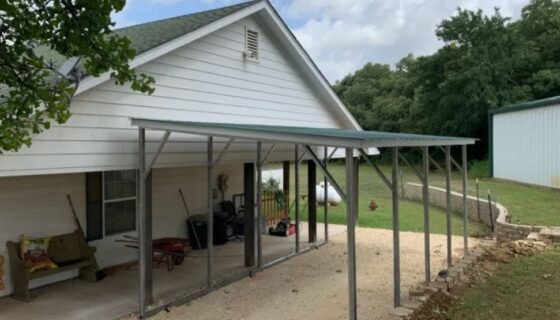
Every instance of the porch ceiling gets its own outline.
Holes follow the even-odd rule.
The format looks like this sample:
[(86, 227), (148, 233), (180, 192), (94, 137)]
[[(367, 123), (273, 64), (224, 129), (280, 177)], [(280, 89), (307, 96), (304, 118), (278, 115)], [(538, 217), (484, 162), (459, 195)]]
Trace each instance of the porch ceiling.
[(131, 122), (133, 126), (154, 130), (161, 130), (209, 136), (256, 140), (263, 141), (337, 147), (367, 148), (372, 147), (402, 147), (425, 146), (466, 145), (475, 143), (476, 139), (466, 138), (423, 135), (385, 132), (322, 128), (293, 127), (285, 126), (220, 123), (179, 121), (136, 118), (132, 118)]

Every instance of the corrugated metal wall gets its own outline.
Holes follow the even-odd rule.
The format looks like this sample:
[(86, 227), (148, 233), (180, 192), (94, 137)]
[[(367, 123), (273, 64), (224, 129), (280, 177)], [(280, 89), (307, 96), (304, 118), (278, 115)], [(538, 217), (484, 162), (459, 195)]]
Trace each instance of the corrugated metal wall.
[(560, 188), (560, 104), (556, 105), (498, 114), (493, 115), (493, 169), (494, 177), (527, 183), (550, 187)]

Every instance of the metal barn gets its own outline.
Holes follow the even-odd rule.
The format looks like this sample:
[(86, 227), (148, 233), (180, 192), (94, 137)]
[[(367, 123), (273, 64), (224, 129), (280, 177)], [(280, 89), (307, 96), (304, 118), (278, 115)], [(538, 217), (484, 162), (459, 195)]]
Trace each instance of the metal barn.
[(560, 188), (560, 96), (544, 99), (489, 111), (489, 149), (490, 173), (492, 177), (546, 187)]

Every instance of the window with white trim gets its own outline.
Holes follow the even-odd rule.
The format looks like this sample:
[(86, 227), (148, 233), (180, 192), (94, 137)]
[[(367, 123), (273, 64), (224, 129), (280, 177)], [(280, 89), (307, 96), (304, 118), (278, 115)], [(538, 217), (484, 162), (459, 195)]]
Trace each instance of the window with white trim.
[(91, 172), (86, 173), (86, 232), (88, 241), (92, 241), (102, 239), (106, 236), (109, 236), (136, 230), (136, 212), (137, 190), (137, 170), (127, 170), (125, 171)]
[(119, 234), (136, 230), (136, 213), (137, 191), (137, 170), (124, 170), (122, 171), (111, 171), (103, 172), (103, 206), (104, 228), (104, 235), (107, 236)]
[(259, 32), (245, 27), (245, 49), (244, 56), (247, 61), (258, 62), (259, 60)]

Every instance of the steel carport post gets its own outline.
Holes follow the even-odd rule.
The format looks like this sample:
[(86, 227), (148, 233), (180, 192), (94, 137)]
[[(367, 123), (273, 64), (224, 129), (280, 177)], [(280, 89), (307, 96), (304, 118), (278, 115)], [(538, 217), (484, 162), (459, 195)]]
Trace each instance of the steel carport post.
[(295, 247), (296, 253), (299, 253), (300, 248), (299, 225), (299, 170), (300, 166), (299, 149), (299, 145), (295, 144), (295, 171), (294, 169), (295, 176), (295, 189), (294, 187), (295, 195), (294, 199), (295, 217), (296, 221), (295, 226)]
[[(328, 197), (328, 180), (326, 175), (324, 175), (324, 241), (328, 243), (328, 204), (329, 206)], [(328, 152), (328, 148), (326, 145), (324, 148), (324, 164), (325, 170), (328, 170), (328, 163), (329, 159)]]
[[(256, 188), (257, 200), (257, 229), (257, 263), (258, 269), (261, 269), (263, 265), (262, 256), (262, 201), (262, 167), (263, 163), (262, 156), (262, 145), (261, 141), (257, 141), (257, 155), (256, 159), (257, 169), (257, 184)], [(273, 150), (274, 144), (271, 150)]]
[(352, 148), (346, 148), (346, 192), (347, 199), (346, 203), (347, 225), (347, 240), (348, 262), (348, 275), (349, 297), (349, 319), (353, 320), (357, 319), (357, 293), (356, 266), (355, 231), (357, 204), (355, 201), (358, 190), (356, 190), (354, 161)]
[(467, 200), (467, 145), (462, 145), (462, 159), (463, 191), (463, 223), (464, 245), (464, 255), (468, 255), (468, 223)]
[(394, 307), (398, 307), (401, 305), (400, 286), (400, 235), (399, 231), (400, 227), (399, 214), (399, 196), (398, 187), (399, 165), (399, 151), (397, 147), (393, 148), (392, 161), (392, 181), (391, 185), (392, 189), (392, 209), (393, 231), (393, 258), (394, 280)]
[(429, 162), (430, 164), (429, 155), (429, 147), (422, 147), (423, 158), (422, 156), (423, 168), (422, 182), (423, 188), (423, 198), (424, 220), (424, 236), (425, 270), (425, 280), (427, 284), (431, 281), (431, 277), (430, 244), (430, 230), (429, 199)]
[(446, 213), (447, 235), (447, 261), (448, 267), (452, 267), (452, 239), (451, 235), (452, 231), (451, 218), (451, 159), (450, 153), (451, 151), (451, 147), (446, 145), (445, 150), (445, 168), (446, 190)]
[(207, 261), (207, 289), (211, 289), (213, 285), (213, 222), (213, 191), (214, 187), (213, 172), (213, 137), (209, 135), (208, 139), (207, 152), (207, 201), (208, 210), (207, 223), (207, 254), (208, 252)]
[(152, 266), (152, 235), (149, 231), (151, 228), (147, 225), (152, 222), (148, 219), (146, 209), (146, 180), (144, 176), (146, 164), (145, 151), (145, 128), (139, 127), (139, 143), (138, 147), (139, 165), (139, 178), (137, 204), (138, 208), (139, 250), (139, 314), (141, 318), (145, 318), (146, 314), (147, 308), (152, 302), (153, 297)]

